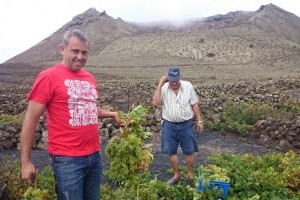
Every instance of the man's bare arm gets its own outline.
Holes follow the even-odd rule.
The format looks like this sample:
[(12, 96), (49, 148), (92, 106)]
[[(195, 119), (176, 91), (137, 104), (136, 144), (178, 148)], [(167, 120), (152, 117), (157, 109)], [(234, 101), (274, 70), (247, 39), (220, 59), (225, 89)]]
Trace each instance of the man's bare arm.
[(192, 109), (194, 113), (195, 117), (196, 115), (196, 121), (197, 119), (196, 124), (197, 132), (201, 132), (200, 133), (204, 130), (203, 122), (201, 114), (200, 107), (198, 103), (196, 103), (192, 105)]
[(36, 126), (45, 109), (46, 105), (38, 103), (32, 100), (29, 102), (25, 118), (23, 124), (21, 133), (20, 137), (21, 153), (22, 175), (22, 177), (28, 184), (33, 185), (34, 183), (34, 179), (36, 171), (36, 170), (30, 159), (31, 155), (31, 150), (34, 140)]
[(162, 86), (166, 83), (164, 82), (167, 82), (167, 76), (163, 76), (160, 80), (156, 90), (152, 99), (152, 104), (156, 106), (161, 104), (161, 90)]

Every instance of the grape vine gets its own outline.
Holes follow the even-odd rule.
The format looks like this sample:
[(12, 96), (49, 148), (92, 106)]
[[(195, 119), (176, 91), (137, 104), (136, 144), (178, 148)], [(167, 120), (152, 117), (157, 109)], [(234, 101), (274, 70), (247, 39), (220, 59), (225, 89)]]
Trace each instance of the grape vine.
[(148, 171), (150, 164), (152, 163), (153, 157), (152, 153), (143, 144), (147, 138), (151, 135), (151, 133), (143, 131), (142, 123), (145, 121), (144, 114), (146, 113), (146, 109), (141, 105), (136, 107), (128, 114), (120, 113), (121, 119), (125, 127), (120, 128), (120, 135), (115, 136), (110, 139), (106, 147), (105, 152), (110, 163), (110, 167), (106, 174), (110, 179), (122, 185), (131, 180), (136, 173)]

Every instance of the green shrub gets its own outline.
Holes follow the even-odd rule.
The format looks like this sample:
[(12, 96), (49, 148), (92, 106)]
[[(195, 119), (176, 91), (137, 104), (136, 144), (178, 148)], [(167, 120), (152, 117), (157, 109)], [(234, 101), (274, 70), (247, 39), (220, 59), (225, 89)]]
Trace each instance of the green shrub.
[(0, 169), (0, 176), (2, 180), (6, 183), (9, 194), (11, 199), (22, 199), (23, 194), (26, 190), (27, 186), (25, 182), (22, 180), (21, 175), (21, 171), (20, 164), (19, 160), (14, 159), (7, 156), (4, 156), (2, 159)]
[(238, 155), (228, 154), (217, 154), (209, 158), (209, 162), (226, 170), (230, 179), (230, 195), (228, 199), (248, 199), (256, 197), (263, 200), (274, 199), (291, 199), (295, 200), (300, 198), (300, 171), (299, 173), (300, 156), (295, 152), (291, 151), (286, 153), (271, 153), (260, 156), (256, 156), (249, 154)]
[(215, 126), (227, 131), (238, 133), (242, 135), (247, 135), (249, 132), (254, 130), (254, 124), (272, 109), (268, 104), (259, 105), (258, 103), (246, 104), (248, 103), (232, 103), (225, 107), (223, 111), (220, 116), (221, 121), (219, 125), (215, 125)]
[[(153, 156), (143, 151), (142, 144), (149, 135), (141, 130), (141, 124), (144, 122), (142, 118), (145, 111), (143, 107), (138, 106), (129, 114), (122, 117), (126, 125), (119, 137), (115, 137), (111, 139), (111, 144), (106, 147), (109, 160), (111, 165), (107, 173), (112, 180), (122, 182), (116, 186), (114, 181), (111, 185), (101, 185), (101, 199), (141, 199), (150, 200), (163, 199), (167, 200), (186, 199), (215, 199), (219, 191), (198, 191), (196, 187), (180, 184), (174, 185), (168, 185), (152, 177), (147, 170), (143, 170), (148, 168)], [(259, 199), (263, 200), (272, 199), (289, 199), (293, 200), (300, 199), (300, 174), (299, 170), (300, 162), (300, 155), (291, 151), (287, 153), (271, 153), (260, 156), (256, 156), (249, 154), (240, 155), (226, 154), (222, 154), (214, 155), (209, 158), (209, 164), (214, 165), (226, 171), (226, 175), (230, 180), (230, 193), (227, 199)], [(4, 157), (1, 159), (0, 172), (0, 177), (6, 183), (12, 199), (55, 199), (53, 171), (50, 166), (43, 169), (42, 172), (37, 174), (37, 183), (35, 187), (29, 187), (21, 179), (20, 166), (20, 162), (14, 158)], [(223, 123), (219, 123), (219, 128), (230, 128), (240, 132), (244, 132), (263, 115), (270, 112), (270, 105), (248, 104), (232, 104), (225, 108), (222, 117)], [(144, 158), (150, 159), (145, 161)]]
[(215, 53), (210, 53), (212, 52), (206, 54), (208, 55), (205, 56), (210, 57), (214, 57), (215, 55)]
[(124, 124), (124, 128), (120, 128), (120, 135), (115, 136), (109, 140), (105, 150), (108, 159), (110, 164), (110, 168), (105, 172), (111, 180), (116, 181), (119, 185), (123, 185), (132, 180), (137, 173), (142, 172), (147, 172), (153, 159), (153, 156), (149, 150), (143, 146), (143, 142), (151, 135), (148, 133), (143, 131), (142, 125), (145, 119), (143, 117), (146, 111), (146, 109), (142, 106), (137, 106), (127, 115), (121, 113), (121, 119)]
[[(159, 199), (164, 200), (162, 199), (169, 200), (174, 200), (207, 199), (207, 195), (202, 192), (198, 191), (196, 188), (180, 184), (174, 185), (168, 185), (161, 181), (156, 178), (151, 180), (149, 176), (148, 177), (136, 176), (134, 182), (121, 187), (113, 188), (107, 185), (101, 185), (101, 199), (109, 200), (112, 199), (118, 200), (129, 199), (155, 200)], [(213, 200), (214, 194), (210, 194), (209, 196)]]
[(291, 118), (295, 117), (296, 115), (300, 113), (300, 103), (299, 99), (289, 99), (283, 103), (277, 104), (277, 108), (281, 110), (292, 114)]
[(5, 114), (1, 114), (0, 117), (0, 125), (15, 124), (15, 123), (19, 124), (23, 122), (25, 116), (23, 115), (25, 114), (13, 115)]
[(19, 160), (6, 156), (2, 158), (0, 168), (0, 176), (3, 181), (7, 184), (7, 188), (11, 199), (26, 199), (30, 200), (35, 199), (39, 200), (40, 199), (45, 200), (43, 199), (50, 200), (55, 199), (54, 180), (52, 168), (49, 166), (45, 167), (41, 172), (37, 174), (35, 187), (28, 186), (21, 178), (21, 165)]
[(223, 130), (243, 135), (244, 136), (250, 132), (255, 130), (254, 126), (257, 121), (269, 117), (280, 120), (284, 120), (291, 119), (295, 118), (295, 116), (299, 115), (300, 109), (299, 103), (291, 100), (284, 103), (274, 105), (273, 107), (266, 103), (260, 104), (255, 102), (251, 103), (230, 103), (226, 105), (223, 110), (220, 114), (220, 122), (215, 122), (205, 121), (205, 127), (212, 130), (219, 130), (217, 131)]
[[(261, 156), (257, 156), (249, 154), (238, 155), (230, 154), (216, 154), (209, 157), (210, 166), (214, 165), (226, 172), (226, 176), (230, 178), (230, 193), (227, 199), (259, 199), (263, 200), (276, 199), (283, 199), (296, 200), (300, 198), (300, 174), (299, 170), (300, 160), (300, 156), (295, 152), (291, 151), (286, 153), (269, 153)], [(145, 200), (168, 199), (197, 199), (201, 200), (213, 199), (217, 196), (219, 191), (211, 190), (205, 192), (197, 190), (196, 186), (192, 187), (188, 185), (184, 185), (180, 183), (174, 186), (166, 184), (156, 178), (153, 179), (151, 175), (147, 173), (138, 173), (123, 185), (113, 187), (112, 185), (101, 185), (101, 199), (114, 199), (118, 200), (129, 199), (141, 199)], [(42, 172), (37, 175), (37, 185), (34, 187), (28, 187), (20, 178), (20, 165), (19, 161), (12, 158), (4, 157), (0, 167), (0, 175), (2, 179), (6, 183), (12, 199), (30, 199), (55, 200), (53, 173), (50, 166), (46, 167)]]

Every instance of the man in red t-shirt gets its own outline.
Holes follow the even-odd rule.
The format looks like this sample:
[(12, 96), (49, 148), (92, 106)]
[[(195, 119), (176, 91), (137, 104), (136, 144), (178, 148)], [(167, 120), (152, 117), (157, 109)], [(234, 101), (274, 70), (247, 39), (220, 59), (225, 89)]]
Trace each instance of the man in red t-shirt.
[(57, 199), (100, 199), (100, 187), (102, 168), (100, 153), (98, 118), (112, 117), (120, 124), (118, 113), (104, 110), (97, 106), (98, 94), (98, 90), (95, 77), (83, 69), (88, 57), (89, 43), (85, 34), (78, 30), (71, 30), (65, 34), (61, 48), (61, 53), (63, 57), (62, 63), (56, 65), (41, 72), (36, 79), (28, 96), (29, 102), (26, 115), (21, 132), (21, 151), (22, 177), (28, 184), (33, 185), (35, 181), (36, 168), (32, 163), (30, 159), (30, 155), (35, 132), (35, 126), (46, 109), (47, 127), (48, 131), (47, 148), (50, 155), (55, 179), (55, 186), (57, 195)]

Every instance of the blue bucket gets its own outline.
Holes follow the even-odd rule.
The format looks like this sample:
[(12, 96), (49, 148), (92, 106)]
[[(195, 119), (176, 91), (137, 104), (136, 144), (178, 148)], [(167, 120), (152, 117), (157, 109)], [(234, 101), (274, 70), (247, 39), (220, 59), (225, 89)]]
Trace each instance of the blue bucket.
[[(209, 189), (211, 189), (211, 190), (215, 188), (217, 188), (223, 190), (223, 194), (220, 198), (224, 199), (225, 198), (229, 195), (229, 191), (230, 183), (228, 182), (219, 181), (215, 180), (212, 180), (208, 182), (209, 184)], [(199, 181), (198, 190), (203, 191), (207, 190), (206, 189), (206, 188), (203, 184), (203, 180), (201, 178), (201, 174), (199, 169)]]

